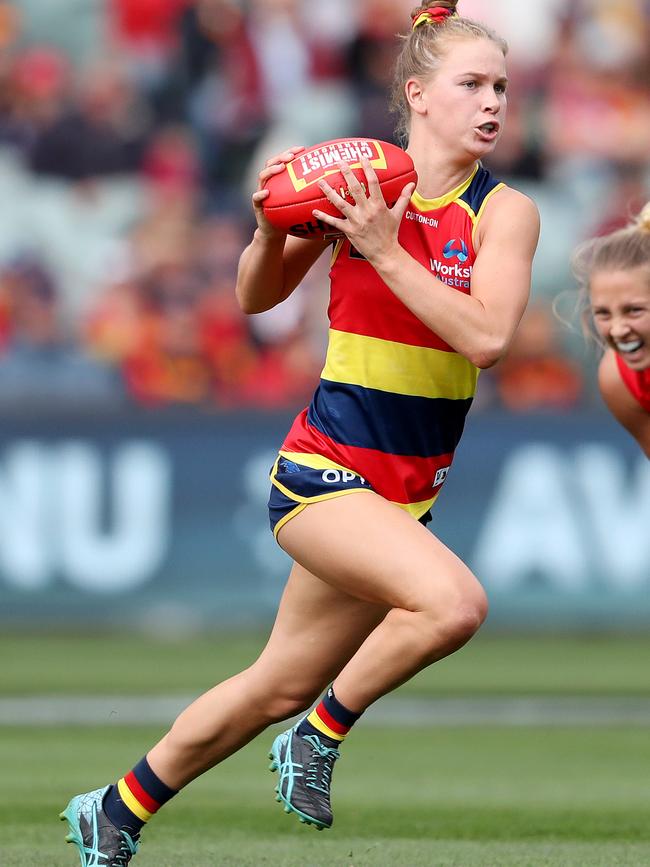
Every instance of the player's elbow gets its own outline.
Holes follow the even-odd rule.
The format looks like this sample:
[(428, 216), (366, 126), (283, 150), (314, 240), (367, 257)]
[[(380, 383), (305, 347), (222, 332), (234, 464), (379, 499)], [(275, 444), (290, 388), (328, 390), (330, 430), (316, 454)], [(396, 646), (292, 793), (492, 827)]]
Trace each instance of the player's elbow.
[(238, 302), (241, 310), (244, 314), (249, 315), (265, 312), (267, 308), (259, 304), (254, 303), (252, 299), (244, 298), (240, 298), (238, 295)]
[(468, 354), (468, 358), (478, 369), (487, 369), (493, 367), (507, 352), (508, 346), (506, 341), (498, 338), (486, 338), (481, 344), (473, 348), (472, 352)]
[(274, 305), (268, 303), (267, 299), (262, 299), (255, 296), (255, 294), (243, 291), (239, 286), (236, 286), (235, 291), (236, 298), (240, 308), (243, 313), (249, 315), (261, 313), (271, 309)]

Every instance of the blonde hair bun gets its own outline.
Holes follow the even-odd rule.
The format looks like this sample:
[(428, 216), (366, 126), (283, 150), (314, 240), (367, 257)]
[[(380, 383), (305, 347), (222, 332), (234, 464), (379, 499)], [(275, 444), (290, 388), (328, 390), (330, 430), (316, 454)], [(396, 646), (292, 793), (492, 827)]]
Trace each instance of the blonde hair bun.
[(650, 200), (643, 208), (636, 219), (635, 224), (636, 228), (640, 231), (650, 233)]

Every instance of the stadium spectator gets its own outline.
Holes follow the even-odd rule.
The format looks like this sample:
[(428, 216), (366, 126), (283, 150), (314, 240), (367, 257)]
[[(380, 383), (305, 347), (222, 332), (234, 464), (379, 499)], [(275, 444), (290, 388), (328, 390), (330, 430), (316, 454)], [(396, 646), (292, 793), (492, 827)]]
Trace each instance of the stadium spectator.
[(647, 165), (640, 161), (631, 162), (617, 161), (611, 165), (611, 179), (609, 185), (609, 193), (597, 215), (593, 224), (585, 234), (593, 237), (607, 235), (616, 230), (623, 228), (629, 224), (634, 215), (639, 213), (643, 205), (650, 197), (650, 178)]
[[(0, 255), (5, 259), (24, 247), (44, 243), (62, 289), (67, 316), (98, 307), (105, 291), (109, 308), (115, 303), (111, 286), (97, 277), (116, 248), (125, 246), (139, 276), (163, 262), (189, 262), (204, 222), (226, 215), (242, 229), (248, 227), (247, 198), (258, 154), (299, 142), (356, 132), (391, 139), (394, 131), (384, 97), (395, 47), (398, 17), (411, 9), (408, 0), (360, 0), (355, 5), (337, 0), (316, 7), (294, 0), (263, 2), (264, 17), (237, 0), (103, 0), (92, 7), (106, 40), (90, 52), (61, 48), (66, 42), (29, 25), (27, 5), (0, 3), (0, 193), (15, 203), (13, 218), (4, 217)], [(468, 14), (485, 20), (510, 39), (512, 78), (508, 126), (497, 153), (485, 164), (505, 178), (520, 178), (541, 203), (545, 227), (539, 252), (545, 263), (533, 287), (542, 305), (570, 275), (567, 263), (571, 247), (583, 237), (610, 232), (638, 210), (650, 183), (647, 130), (650, 126), (650, 14), (644, 0), (575, 0), (526, 5), (513, 0), (466, 0)], [(316, 335), (318, 316), (307, 308), (299, 321), (311, 333), (305, 349), (316, 359), (325, 335)], [(281, 341), (252, 335), (253, 354), (272, 358)], [(79, 179), (103, 178), (102, 196), (73, 200), (73, 191), (96, 194), (100, 184), (78, 186)], [(76, 229), (83, 210), (92, 218), (84, 222), (84, 258), (78, 257)], [(87, 326), (79, 320), (72, 338), (82, 345)], [(16, 174), (16, 153), (24, 159), (25, 175)]]
[(53, 278), (44, 264), (35, 257), (26, 255), (8, 263), (0, 273), (0, 295), (6, 302), (5, 347), (0, 360), (0, 401), (24, 407), (36, 405), (50, 408), (73, 404), (80, 407), (101, 404), (108, 406), (120, 404), (123, 393), (119, 380), (114, 370), (90, 358), (63, 334), (60, 326), (57, 291)]
[(580, 402), (583, 390), (583, 376), (579, 366), (560, 344), (559, 330), (548, 305), (539, 303), (529, 305), (507, 355), (497, 367), (487, 373), (495, 384), (495, 396), (501, 406), (518, 413), (541, 411), (565, 412), (576, 407)]
[(33, 171), (39, 174), (53, 175), (73, 181), (81, 181), (108, 175), (134, 173), (141, 169), (143, 151), (149, 135), (150, 121), (146, 107), (117, 64), (101, 62), (86, 67), (76, 80), (76, 97), (72, 106), (66, 108), (38, 130), (30, 150), (30, 165)]
[[(211, 203), (219, 202), (220, 208), (242, 208), (241, 182), (255, 147), (266, 130), (269, 120), (259, 63), (247, 24), (247, 19), (240, 5), (232, 0), (199, 0), (196, 10), (200, 31), (214, 46), (203, 74), (190, 95), (188, 104), (189, 118), (198, 140), (204, 172), (204, 180)], [(190, 62), (187, 52), (192, 43), (187, 43), (185, 62)]]
[(9, 59), (1, 68), (0, 129), (0, 143), (16, 148), (23, 158), (28, 161), (37, 140), (44, 130), (59, 122), (69, 101), (72, 75), (68, 59), (58, 50), (49, 46), (30, 46)]
[(596, 163), (605, 161), (648, 162), (648, 132), (650, 126), (650, 80), (646, 75), (650, 53), (647, 38), (647, 16), (638, 0), (623, 0), (618, 4), (604, 3), (600, 0), (576, 0), (563, 14), (563, 24), (548, 71), (548, 86), (544, 124), (549, 157), (554, 163), (567, 161), (584, 163), (587, 158)]

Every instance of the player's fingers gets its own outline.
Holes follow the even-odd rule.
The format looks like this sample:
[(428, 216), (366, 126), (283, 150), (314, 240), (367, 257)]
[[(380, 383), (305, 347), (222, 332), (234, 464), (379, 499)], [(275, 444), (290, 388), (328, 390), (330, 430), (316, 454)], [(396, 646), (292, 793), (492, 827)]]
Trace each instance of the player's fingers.
[(296, 155), (305, 150), (305, 146), (294, 146), (290, 148), (283, 152), (282, 157), (285, 161), (289, 161), (293, 159)]
[(270, 167), (274, 165), (279, 165), (284, 169), (285, 164), (292, 161), (298, 153), (304, 151), (304, 146), (294, 146), (296, 147), (289, 148), (281, 153), (268, 159), (265, 164), (265, 167)]
[(269, 178), (285, 170), (285, 163), (275, 163), (264, 168), (259, 174), (260, 186), (264, 184)]
[(392, 211), (397, 221), (400, 222), (410, 202), (411, 197), (416, 187), (416, 183), (410, 182), (403, 189), (397, 201), (393, 207)]
[(366, 199), (366, 193), (361, 183), (353, 171), (348, 164), (344, 162), (339, 162), (339, 168), (346, 182), (349, 191), (356, 204), (357, 204)]
[(318, 183), (319, 187), (325, 195), (328, 200), (340, 211), (344, 214), (353, 206), (329, 185), (325, 180), (321, 179)]
[(313, 209), (312, 213), (315, 218), (339, 230), (344, 233), (345, 227), (349, 225), (347, 220), (335, 217), (317, 209)]
[(368, 159), (365, 157), (361, 160), (366, 177), (368, 192), (370, 197), (382, 196), (381, 189), (377, 175), (372, 165)]
[(261, 189), (254, 192), (252, 198), (254, 204), (261, 204), (270, 194), (269, 189)]

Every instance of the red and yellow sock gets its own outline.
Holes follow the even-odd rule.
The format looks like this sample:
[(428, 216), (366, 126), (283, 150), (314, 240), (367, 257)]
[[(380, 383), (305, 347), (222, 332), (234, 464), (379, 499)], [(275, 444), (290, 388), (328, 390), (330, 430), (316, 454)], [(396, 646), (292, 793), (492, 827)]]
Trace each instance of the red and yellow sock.
[(319, 704), (299, 725), (297, 730), (299, 734), (315, 734), (326, 737), (333, 741), (341, 743), (345, 738), (356, 721), (360, 718), (361, 714), (352, 712), (344, 706), (336, 699), (332, 687), (330, 687)]
[(160, 808), (177, 793), (161, 781), (152, 770), (145, 756), (133, 769), (108, 790), (103, 800), (103, 808), (110, 821), (118, 828), (128, 828), (135, 832), (139, 831)]

